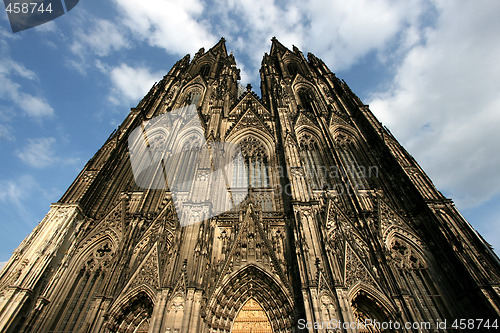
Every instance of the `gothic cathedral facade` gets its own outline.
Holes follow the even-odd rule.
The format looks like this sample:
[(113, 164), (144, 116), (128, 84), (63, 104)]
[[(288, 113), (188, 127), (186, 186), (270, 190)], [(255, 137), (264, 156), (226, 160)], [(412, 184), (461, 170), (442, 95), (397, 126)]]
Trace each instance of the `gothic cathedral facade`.
[[(208, 51), (202, 49), (191, 59), (188, 55), (176, 63), (165, 77), (155, 85), (82, 170), (67, 191), (14, 253), (0, 274), (0, 332), (208, 332), (328, 332), (335, 328), (340, 332), (447, 332), (456, 319), (483, 319), (493, 325), (500, 315), (500, 263), (491, 248), (460, 214), (451, 201), (442, 195), (416, 162), (343, 81), (337, 78), (320, 59), (309, 53), (306, 58), (295, 46), (291, 51), (273, 38), (270, 52), (264, 55), (260, 71), (261, 97), (237, 84), (240, 76), (233, 55), (227, 53), (224, 38)], [(128, 142), (131, 132), (148, 121), (192, 104), (202, 127), (182, 135), (178, 176), (192, 182), (180, 182), (178, 189), (139, 186), (132, 166)], [(198, 140), (235, 143), (241, 150), (241, 158), (231, 165), (232, 176), (221, 189), (239, 203), (215, 213), (210, 200), (217, 195), (206, 190), (208, 167), (199, 168), (192, 145)], [(148, 137), (147, 147), (156, 146), (163, 155), (172, 151), (166, 129)], [(160, 175), (171, 171), (153, 167), (145, 169), (146, 175)], [(418, 329), (414, 323), (429, 323)]]

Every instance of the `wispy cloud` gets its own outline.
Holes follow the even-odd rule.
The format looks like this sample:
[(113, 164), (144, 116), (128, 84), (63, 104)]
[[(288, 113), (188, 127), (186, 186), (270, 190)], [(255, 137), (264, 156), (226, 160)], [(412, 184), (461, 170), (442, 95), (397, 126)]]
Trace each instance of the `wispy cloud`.
[(32, 195), (34, 191), (41, 191), (38, 183), (32, 175), (22, 175), (15, 179), (0, 180), (0, 188), (3, 188), (0, 192), (0, 203), (3, 205), (7, 205), (10, 207), (14, 207), (14, 209), (21, 218), (22, 221), (32, 227), (33, 221), (29, 209), (25, 206), (24, 202)]
[(129, 46), (129, 43), (123, 31), (117, 24), (105, 19), (93, 18), (86, 20), (85, 26), (79, 26), (74, 34), (72, 43), (70, 49), (73, 53), (82, 57), (89, 54), (95, 54), (102, 57), (107, 55), (111, 52), (116, 51)]
[(41, 97), (37, 97), (29, 94), (23, 93), (18, 93), (17, 96), (18, 100), (17, 103), (21, 109), (25, 111), (28, 116), (39, 119), (43, 117), (48, 117), (54, 115), (54, 110), (48, 103), (45, 99)]
[(110, 71), (110, 78), (113, 85), (112, 92), (110, 98), (111, 102), (118, 105), (127, 105), (133, 102), (137, 103), (139, 99), (144, 96), (155, 82), (160, 80), (165, 73), (163, 70), (156, 73), (152, 72), (148, 67), (131, 67), (125, 64), (121, 64), (120, 66), (112, 68)]
[(147, 41), (151, 46), (164, 48), (167, 52), (180, 55), (197, 50), (201, 46), (212, 46), (221, 35), (229, 41), (239, 57), (245, 59), (245, 63), (253, 81), (258, 81), (258, 70), (263, 53), (269, 51), (270, 37), (275, 36), (287, 46), (295, 45), (306, 50), (312, 50), (326, 61), (340, 70), (348, 68), (370, 52), (380, 52), (382, 59), (394, 51), (393, 43), (415, 43), (420, 39), (419, 29), (429, 20), (421, 16), (431, 6), (427, 0), (411, 0), (399, 3), (387, 0), (324, 1), (320, 0), (305, 1), (295, 0), (286, 2), (261, 0), (217, 0), (202, 2), (197, 0), (183, 1), (165, 1), (155, 0), (140, 4), (132, 0), (115, 0), (116, 5), (123, 15), (121, 23), (127, 26), (136, 38)]
[(61, 165), (73, 165), (80, 162), (80, 158), (57, 156), (55, 147), (57, 140), (53, 137), (45, 137), (43, 138), (32, 138), (27, 140), (27, 144), (16, 152), (17, 157), (30, 166), (40, 169), (58, 164)]
[(1, 33), (2, 38), (0, 38), (0, 55), (2, 58), (2, 62), (0, 62), (0, 82), (2, 82), (2, 89), (0, 89), (0, 99), (4, 99), (20, 108), (28, 116), (33, 119), (39, 120), (45, 118), (50, 117), (54, 115), (54, 111), (50, 104), (46, 101), (44, 97), (34, 95), (25, 91), (26, 87), (22, 83), (25, 81), (36, 81), (37, 77), (35, 73), (24, 66), (20, 63), (12, 59), (9, 53), (9, 48), (6, 39), (12, 39)]
[(156, 0), (152, 0), (145, 2), (140, 2), (133, 0), (114, 0), (121, 14), (121, 22), (128, 27), (135, 36), (146, 41), (152, 46), (163, 48), (174, 54), (182, 55), (186, 53), (195, 51), (202, 45), (209, 45), (214, 43), (217, 39), (210, 31), (211, 24), (204, 19), (205, 2), (197, 0), (174, 0), (168, 1)]
[(500, 121), (500, 97), (497, 90), (500, 85), (500, 67), (497, 62), (500, 57), (500, 22), (495, 16), (500, 10), (500, 2), (488, 2), (488, 10), (478, 2), (471, 3), (439, 2), (438, 20), (435, 28), (425, 30), (425, 42), (411, 48), (399, 69), (391, 87), (372, 96), (370, 105), (379, 118), (386, 123), (423, 166), (440, 189), (444, 190), (456, 200), (460, 207), (471, 207), (481, 204), (500, 191), (500, 174), (497, 169), (500, 164), (500, 133), (497, 128)]
[(14, 141), (15, 139), (12, 127), (9, 125), (4, 124), (0, 124), (0, 140)]
[(57, 162), (57, 159), (54, 152), (53, 146), (56, 141), (56, 139), (52, 137), (46, 138), (28, 139), (28, 144), (21, 149), (22, 150), (17, 151), (17, 156), (23, 161), (33, 167), (38, 168), (43, 168), (52, 165)]

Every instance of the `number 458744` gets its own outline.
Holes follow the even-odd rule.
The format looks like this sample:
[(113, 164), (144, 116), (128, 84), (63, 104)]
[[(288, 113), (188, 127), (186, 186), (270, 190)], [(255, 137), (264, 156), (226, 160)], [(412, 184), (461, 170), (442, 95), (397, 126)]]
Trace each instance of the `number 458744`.
[(43, 13), (45, 12), (52, 13), (51, 3), (49, 3), (45, 8), (43, 3), (39, 3), (34, 2), (30, 3), (9, 3), (7, 7), (6, 8), (6, 12), (16, 14), (21, 13), (25, 14), (30, 13)]

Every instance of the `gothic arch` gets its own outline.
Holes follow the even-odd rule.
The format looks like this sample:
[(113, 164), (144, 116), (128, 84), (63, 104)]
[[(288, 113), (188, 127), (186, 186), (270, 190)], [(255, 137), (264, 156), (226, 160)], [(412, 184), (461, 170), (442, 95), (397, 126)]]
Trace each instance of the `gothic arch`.
[(300, 64), (301, 60), (301, 58), (288, 50), (286, 50), (286, 51), (283, 55), (283, 63), (286, 65), (290, 63), (295, 63), (298, 65)]
[(442, 292), (436, 282), (435, 272), (431, 258), (418, 238), (410, 233), (405, 231), (401, 228), (394, 227), (388, 233), (385, 243), (388, 250), (388, 260), (391, 264), (396, 280), (402, 292), (411, 295), (411, 299), (408, 300), (408, 306), (421, 313), (421, 315), (431, 314), (431, 318), (443, 318), (450, 317), (445, 304), (448, 301), (441, 296), (448, 294)]
[(304, 67), (301, 62), (300, 58), (291, 53), (286, 53), (283, 58), (283, 64), (286, 71), (292, 78), (292, 81), (299, 74), (302, 78), (304, 75)]
[(264, 148), (264, 152), (270, 159), (274, 150), (269, 147), (267, 140), (260, 135), (256, 135), (256, 132), (248, 133), (248, 131), (244, 131), (247, 132), (243, 135), (239, 135), (231, 141), (238, 145), (243, 142), (247, 140), (251, 140), (253, 139), (262, 145), (262, 148)]
[(97, 228), (101, 229), (101, 230), (93, 232), (83, 239), (80, 244), (77, 248), (77, 257), (84, 255), (90, 251), (98, 244), (106, 240), (112, 243), (113, 247), (117, 249), (119, 242), (120, 238), (118, 232), (112, 228), (108, 228), (104, 229), (98, 226)]
[(186, 304), (186, 293), (182, 290), (174, 291), (174, 292), (171, 296), (167, 302), (164, 316), (164, 320), (166, 327), (166, 332), (175, 332), (181, 330), (184, 315), (184, 311)]
[(42, 331), (71, 331), (83, 321), (94, 297), (101, 289), (107, 277), (106, 273), (106, 269), (110, 264), (113, 252), (116, 251), (117, 245), (109, 234), (101, 232), (101, 233), (88, 238), (77, 250), (73, 258), (68, 267), (63, 268), (65, 276), (60, 281), (55, 289), (56, 293), (53, 297), (48, 296), (53, 299), (52, 304), (58, 306), (51, 311), (53, 311), (48, 321), (43, 324)]
[(216, 289), (207, 304), (207, 314), (205, 321), (207, 328), (207, 332), (230, 332), (231, 326), (237, 314), (237, 311), (251, 298), (255, 299), (262, 307), (266, 313), (272, 326), (273, 332), (290, 332), (295, 321), (295, 316), (292, 298), (284, 285), (259, 267), (255, 265), (250, 264), (231, 275), (224, 278), (221, 286)]
[(107, 252), (110, 252), (110, 254), (117, 249), (117, 242), (113, 240), (113, 239), (110, 235), (106, 233), (93, 241), (90, 246), (86, 246), (79, 249), (81, 251), (80, 254), (76, 254), (77, 257), (76, 266), (82, 265), (82, 261), (94, 254), (102, 247), (104, 246), (108, 248)]
[(198, 75), (199, 75), (204, 78), (206, 78), (209, 76), (211, 69), (211, 64), (208, 62), (203, 62), (205, 63), (200, 63), (198, 71)]
[[(204, 95), (206, 91), (204, 84), (200, 82), (192, 82), (194, 83), (190, 83), (183, 88), (180, 94), (182, 97), (177, 99), (181, 102), (179, 103), (183, 103), (187, 106), (186, 101), (190, 95), (191, 94), (198, 94), (199, 98), (196, 101), (197, 106), (203, 99)], [(196, 79), (195, 79), (197, 81), (201, 81)]]
[(262, 142), (266, 148), (266, 150), (270, 157), (274, 156), (275, 150), (274, 152), (275, 145), (274, 140), (269, 134), (258, 128), (252, 127), (254, 128), (248, 128), (232, 133), (224, 139), (227, 142), (231, 142), (236, 144), (248, 136), (254, 136)]
[(202, 148), (206, 143), (206, 141), (203, 132), (199, 128), (195, 128), (187, 126), (186, 128), (182, 130), (178, 133), (176, 138), (171, 138), (174, 142), (171, 150), (172, 154), (179, 156), (183, 151), (188, 150), (198, 150)]
[(252, 137), (259, 141), (263, 146), (265, 153), (267, 157), (267, 167), (271, 169), (268, 170), (269, 185), (275, 184), (279, 181), (276, 174), (275, 176), (272, 171), (277, 162), (275, 158), (275, 148), (274, 141), (270, 135), (257, 128), (248, 128), (235, 133), (231, 133), (225, 140), (226, 142), (230, 142), (237, 145), (244, 140), (250, 137)]
[(127, 332), (134, 333), (139, 327), (144, 326), (144, 321), (147, 321), (148, 326), (154, 307), (154, 297), (152, 298), (148, 291), (151, 292), (147, 286), (143, 285), (132, 290), (122, 297), (117, 300), (108, 313), (109, 317), (108, 321), (105, 325), (105, 332)]
[(306, 176), (313, 189), (322, 189), (324, 185), (330, 184), (331, 186), (330, 171), (331, 161), (329, 157), (328, 149), (326, 149), (324, 143), (316, 133), (316, 132), (309, 128), (305, 128), (297, 134), (297, 136), (299, 147), (299, 153)]
[[(362, 322), (366, 319), (376, 320), (379, 322), (387, 322), (396, 320), (393, 315), (397, 313), (396, 308), (386, 296), (378, 290), (371, 286), (362, 282), (359, 282), (350, 289), (348, 293), (348, 298), (354, 315), (356, 319)], [(380, 332), (376, 330), (371, 331), (367, 330), (366, 332)]]
[(292, 87), (297, 103), (301, 105), (304, 109), (305, 107), (302, 100), (301, 95), (304, 92), (308, 94), (311, 101), (316, 103), (318, 108), (320, 108), (315, 111), (319, 112), (321, 110), (326, 110), (324, 101), (321, 95), (311, 83), (307, 81), (299, 74), (295, 78), (293, 85), (292, 83)]
[[(157, 150), (161, 151), (168, 147), (168, 143), (167, 141), (171, 134), (169, 130), (166, 126), (155, 126), (146, 132), (147, 138), (151, 149)], [(143, 150), (147, 149), (144, 145)], [(143, 153), (143, 151), (140, 152)]]
[(420, 240), (414, 233), (399, 226), (391, 225), (383, 232), (382, 236), (382, 240), (387, 249), (391, 249), (391, 243), (396, 239), (400, 239), (406, 243), (410, 246), (417, 252), (419, 256), (423, 258), (427, 257), (423, 244)]
[(340, 137), (344, 136), (348, 138), (357, 145), (358, 145), (358, 135), (355, 129), (352, 127), (348, 125), (336, 124), (332, 124), (330, 127), (330, 131), (333, 139), (336, 140)]
[(374, 163), (370, 161), (365, 148), (362, 140), (356, 132), (356, 130), (350, 126), (344, 125), (336, 125), (330, 128), (335, 148), (338, 154), (339, 160), (344, 168), (347, 175), (349, 175), (355, 189), (360, 190), (367, 190), (373, 187), (376, 181), (374, 178), (378, 177), (378, 168)]
[(312, 126), (304, 124), (299, 126), (295, 129), (297, 139), (300, 141), (300, 139), (303, 135), (308, 134), (314, 137), (318, 144), (320, 144), (322, 148), (326, 146), (324, 142), (321, 138), (323, 137), (320, 130), (315, 126)]
[(175, 143), (172, 149), (172, 153), (178, 153), (183, 150), (183, 149), (188, 143), (191, 149), (192, 146), (197, 140), (199, 144), (197, 147), (201, 148), (201, 147), (205, 142), (205, 138), (203, 132), (197, 128), (189, 127), (180, 131), (175, 139)]
[(321, 321), (330, 321), (333, 319), (337, 318), (337, 304), (331, 292), (326, 290), (322, 290), (318, 295), (318, 302), (319, 308), (321, 315)]
[[(140, 129), (141, 131), (140, 135), (134, 134), (129, 137), (128, 141), (129, 147), (129, 151), (133, 151), (134, 153), (139, 155), (144, 154), (146, 149), (149, 149), (155, 151), (164, 151), (168, 146), (168, 140), (171, 134), (168, 126), (161, 124), (164, 119), (162, 116), (158, 116), (149, 120), (145, 123), (144, 130)], [(149, 145), (148, 147), (144, 142), (144, 138), (147, 138)], [(145, 134), (141, 133), (144, 131)]]
[(142, 294), (147, 296), (153, 305), (156, 303), (156, 292), (149, 286), (145, 284), (138, 285), (134, 288), (129, 290), (125, 293), (118, 297), (112, 304), (107, 314), (111, 317), (118, 315), (121, 309), (125, 307), (127, 303), (129, 303), (135, 298), (136, 298)]
[(231, 162), (232, 172), (231, 187), (248, 187), (249, 185), (255, 188), (266, 188), (270, 187), (272, 182), (270, 180), (269, 169), (271, 158), (269, 151), (264, 142), (253, 135), (247, 135), (236, 142), (241, 150), (234, 152), (237, 153), (241, 152), (241, 156), (232, 156), (232, 164)]
[(299, 73), (301, 73), (300, 67), (299, 66), (296, 62), (292, 61), (291, 61), (286, 64), (286, 68), (289, 75), (293, 77)]

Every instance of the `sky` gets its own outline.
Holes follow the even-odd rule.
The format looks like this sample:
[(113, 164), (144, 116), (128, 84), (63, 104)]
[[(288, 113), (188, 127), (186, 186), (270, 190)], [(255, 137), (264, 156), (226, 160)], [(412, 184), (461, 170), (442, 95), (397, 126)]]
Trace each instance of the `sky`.
[(73, 10), (51, 22), (17, 33), (12, 33), (6, 13), (0, 13), (0, 218), (0, 266), (8, 260), (14, 250), (43, 218), (52, 203), (57, 202), (87, 162), (155, 82), (160, 80), (176, 61), (189, 52), (192, 56), (202, 46), (208, 51), (223, 35), (229, 52), (233, 52), (242, 74), (241, 85), (251, 83), (259, 96), (259, 69), (264, 52), (269, 52), (273, 35), (289, 49), (295, 44), (303, 53), (311, 52), (322, 59), (337, 76), (342, 78), (416, 159), (444, 195), (454, 200), (459, 210), (495, 249), (500, 248), (500, 132), (497, 128), (500, 124), (500, 2), (495, 0), (350, 0), (312, 1), (228, 0), (207, 1), (131, 0), (81, 0)]

